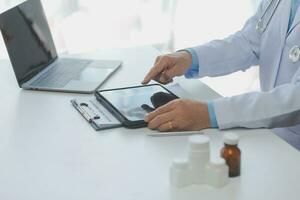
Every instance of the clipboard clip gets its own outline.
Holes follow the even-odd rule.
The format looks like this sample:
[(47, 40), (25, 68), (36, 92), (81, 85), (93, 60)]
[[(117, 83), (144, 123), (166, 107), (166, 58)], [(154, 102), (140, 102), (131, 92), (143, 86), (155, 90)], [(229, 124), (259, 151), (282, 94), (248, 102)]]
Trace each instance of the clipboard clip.
[(90, 123), (91, 123), (95, 120), (99, 120), (101, 117), (97, 114), (95, 112), (89, 105), (88, 103), (79, 103), (79, 104), (75, 101), (72, 102), (76, 104), (75, 105), (77, 109), (84, 118)]

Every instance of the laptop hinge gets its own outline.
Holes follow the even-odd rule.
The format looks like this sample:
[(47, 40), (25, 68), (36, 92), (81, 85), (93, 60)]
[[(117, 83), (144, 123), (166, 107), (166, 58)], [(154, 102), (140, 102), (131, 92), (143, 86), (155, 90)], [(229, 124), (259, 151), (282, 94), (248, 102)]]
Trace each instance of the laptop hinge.
[(39, 67), (37, 67), (29, 72), (28, 73), (21, 81), (20, 79), (20, 85), (22, 85), (30, 80), (38, 74), (48, 66), (55, 62), (58, 58), (58, 56), (55, 57), (55, 58), (44, 64), (39, 65)]

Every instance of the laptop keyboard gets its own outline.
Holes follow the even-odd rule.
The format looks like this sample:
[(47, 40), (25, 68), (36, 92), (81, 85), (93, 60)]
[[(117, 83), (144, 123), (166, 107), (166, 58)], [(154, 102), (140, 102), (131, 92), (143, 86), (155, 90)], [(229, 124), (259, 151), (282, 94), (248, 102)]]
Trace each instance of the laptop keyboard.
[(85, 68), (93, 61), (88, 60), (64, 59), (60, 59), (46, 72), (42, 74), (39, 78), (34, 81), (33, 81), (31, 85), (36, 86), (42, 87), (61, 88), (65, 86), (69, 81), (73, 79)]

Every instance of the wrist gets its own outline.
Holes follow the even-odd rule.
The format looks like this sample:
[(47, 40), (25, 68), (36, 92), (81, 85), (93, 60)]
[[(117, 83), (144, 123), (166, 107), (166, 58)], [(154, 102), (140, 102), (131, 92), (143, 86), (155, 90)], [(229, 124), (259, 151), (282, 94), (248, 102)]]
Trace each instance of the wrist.
[(212, 126), (210, 125), (212, 125), (209, 112), (209, 107), (207, 103), (205, 105), (205, 113), (204, 117), (205, 115), (203, 122), (204, 120), (204, 124), (202, 124), (206, 127), (204, 128), (212, 128)]
[(189, 53), (191, 57), (191, 62), (188, 68), (189, 69), (186, 69), (185, 73), (185, 77), (188, 78), (198, 78), (199, 76), (200, 71), (199, 66), (199, 62), (197, 52), (192, 48), (188, 48), (184, 50)]
[(212, 101), (211, 101), (207, 103), (208, 112), (210, 124), (211, 129), (212, 128), (218, 128), (218, 126), (215, 110), (214, 105)]
[(186, 72), (190, 67), (191, 67), (193, 63), (192, 62), (193, 58), (191, 52), (187, 50), (183, 49), (184, 50), (180, 50), (175, 53), (178, 53), (183, 60), (184, 62), (184, 68)]
[(211, 125), (209, 115), (209, 111), (207, 103), (203, 102), (198, 102), (197, 108), (198, 106), (197, 122), (198, 126), (197, 124), (197, 130), (208, 129), (206, 128), (211, 128)]
[(184, 57), (187, 62), (187, 68), (189, 68), (192, 64), (192, 54), (188, 51), (186, 50), (181, 52), (184, 54)]

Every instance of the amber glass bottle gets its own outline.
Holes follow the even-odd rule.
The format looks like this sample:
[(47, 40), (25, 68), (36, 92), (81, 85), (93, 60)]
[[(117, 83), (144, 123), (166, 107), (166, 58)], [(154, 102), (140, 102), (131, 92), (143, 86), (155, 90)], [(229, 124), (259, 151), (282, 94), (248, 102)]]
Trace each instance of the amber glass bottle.
[(228, 133), (224, 135), (224, 146), (221, 151), (221, 157), (223, 157), (226, 161), (227, 164), (229, 168), (229, 177), (235, 177), (240, 176), (241, 170), (241, 151), (238, 146), (239, 138), (240, 137), (236, 134), (232, 133)]

